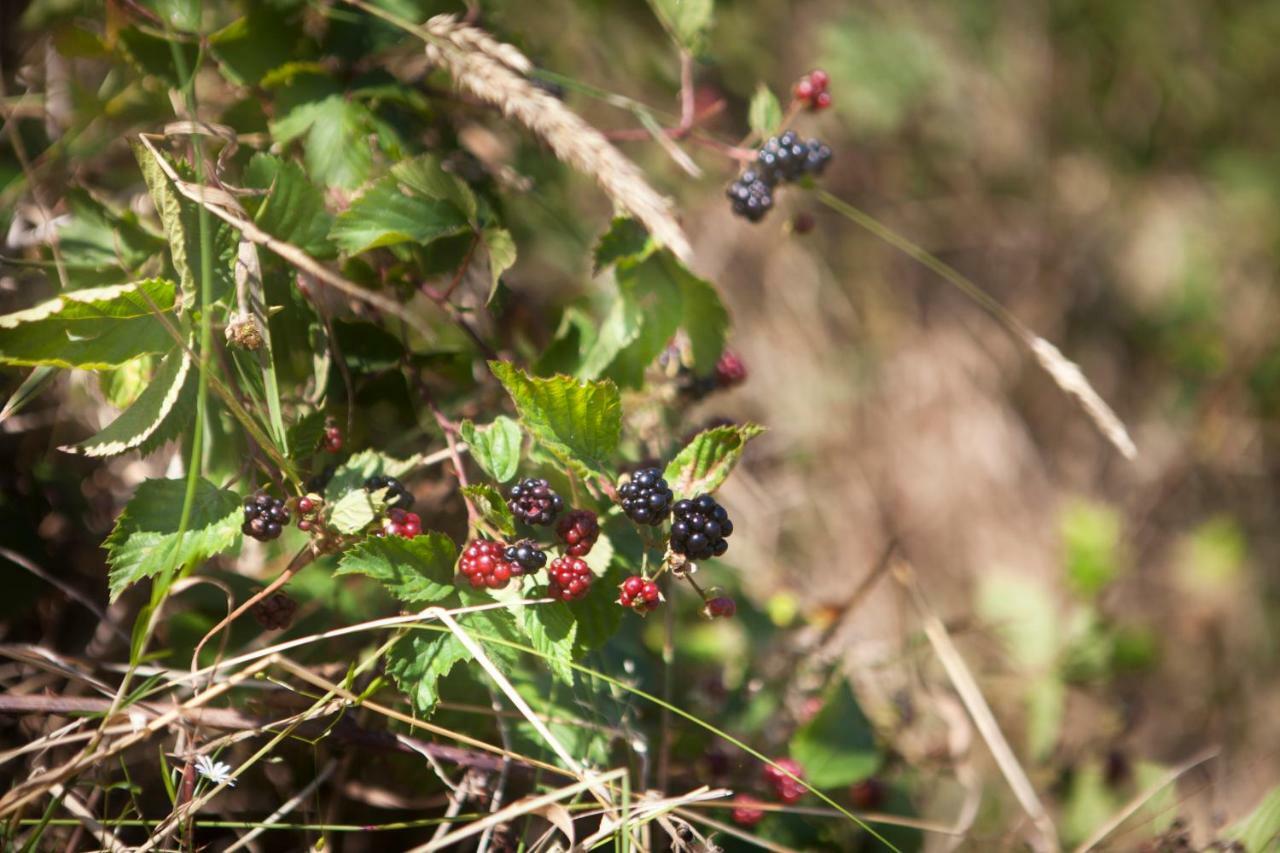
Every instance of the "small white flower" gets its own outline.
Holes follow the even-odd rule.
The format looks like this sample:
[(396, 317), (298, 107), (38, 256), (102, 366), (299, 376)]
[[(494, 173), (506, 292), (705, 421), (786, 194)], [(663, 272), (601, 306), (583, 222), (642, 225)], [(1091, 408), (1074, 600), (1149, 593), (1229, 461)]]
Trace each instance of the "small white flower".
[(232, 776), (232, 768), (229, 764), (214, 761), (207, 755), (202, 754), (196, 758), (196, 768), (201, 775), (209, 779), (216, 785), (225, 783), (230, 787), (235, 787), (235, 780)]

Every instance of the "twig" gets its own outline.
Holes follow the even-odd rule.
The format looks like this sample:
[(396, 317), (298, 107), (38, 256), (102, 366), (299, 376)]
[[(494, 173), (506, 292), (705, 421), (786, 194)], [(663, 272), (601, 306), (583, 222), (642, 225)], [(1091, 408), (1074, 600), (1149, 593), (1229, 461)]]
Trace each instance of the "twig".
[(1034, 848), (1045, 853), (1059, 849), (1056, 828), (999, 726), (975, 679), (950, 637), (945, 626), (929, 605), (918, 585), (911, 567), (904, 562), (895, 565), (895, 577), (911, 595), (923, 622), (923, 629), (942, 665), (1018, 801), (1037, 829), (1037, 835), (1032, 839)]

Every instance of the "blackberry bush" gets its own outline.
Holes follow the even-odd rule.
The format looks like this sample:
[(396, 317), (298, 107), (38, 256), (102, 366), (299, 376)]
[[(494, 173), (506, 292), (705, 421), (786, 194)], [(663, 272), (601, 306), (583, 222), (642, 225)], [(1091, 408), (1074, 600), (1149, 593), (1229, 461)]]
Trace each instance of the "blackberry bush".
[(547, 480), (539, 478), (528, 478), (516, 484), (509, 490), (508, 506), (516, 518), (532, 526), (547, 526), (552, 524), (563, 508), (563, 501), (551, 488)]
[(683, 500), (676, 503), (673, 510), (670, 544), (672, 550), (694, 561), (723, 555), (728, 548), (727, 537), (733, 533), (733, 525), (725, 509), (709, 495), (700, 495), (691, 500)]
[(662, 471), (654, 466), (638, 471), (625, 483), (617, 488), (621, 509), (636, 524), (654, 526), (661, 525), (667, 518), (671, 511), (671, 505), (674, 495), (662, 475)]

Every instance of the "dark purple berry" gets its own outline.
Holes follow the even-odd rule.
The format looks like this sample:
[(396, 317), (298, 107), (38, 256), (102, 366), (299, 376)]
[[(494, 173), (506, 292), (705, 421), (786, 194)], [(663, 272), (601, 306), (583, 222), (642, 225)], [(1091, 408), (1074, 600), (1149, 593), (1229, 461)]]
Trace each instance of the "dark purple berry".
[(546, 526), (552, 524), (563, 508), (563, 501), (550, 487), (546, 479), (536, 478), (527, 478), (514, 485), (509, 492), (508, 505), (512, 513), (520, 520), (532, 526)]
[(625, 483), (618, 488), (618, 498), (624, 513), (637, 524), (654, 526), (662, 524), (670, 514), (673, 495), (659, 468), (644, 468), (637, 472)]

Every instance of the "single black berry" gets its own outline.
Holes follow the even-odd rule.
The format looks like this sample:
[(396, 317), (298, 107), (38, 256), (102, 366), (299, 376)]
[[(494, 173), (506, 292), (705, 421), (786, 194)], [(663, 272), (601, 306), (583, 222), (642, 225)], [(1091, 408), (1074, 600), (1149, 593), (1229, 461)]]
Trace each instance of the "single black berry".
[(673, 508), (673, 522), (671, 530), (670, 543), (672, 550), (693, 560), (705, 559), (721, 556), (727, 549), (728, 544), (726, 538), (733, 532), (733, 525), (725, 509), (709, 495), (703, 494), (692, 499), (677, 502)]
[(673, 495), (659, 468), (652, 467), (640, 470), (633, 475), (630, 480), (618, 488), (619, 502), (625, 514), (635, 523), (645, 525), (659, 525), (665, 521), (671, 510)]
[(551, 525), (563, 508), (563, 501), (550, 487), (546, 479), (536, 478), (527, 478), (514, 485), (509, 492), (508, 505), (515, 516), (529, 525), (540, 526)]
[(505, 561), (516, 564), (526, 573), (534, 573), (545, 567), (547, 560), (547, 554), (538, 547), (537, 543), (531, 540), (523, 540), (507, 547), (504, 552)]
[(401, 482), (395, 478), (384, 475), (374, 475), (365, 480), (363, 486), (366, 491), (375, 492), (382, 489), (386, 489), (386, 500), (389, 506), (406, 510), (412, 508), (414, 501), (413, 496)]
[(282, 592), (277, 592), (254, 605), (252, 609), (252, 615), (265, 630), (281, 630), (289, 627), (297, 608), (297, 602), (286, 594)]
[(290, 520), (290, 512), (284, 500), (273, 498), (265, 494), (258, 494), (244, 500), (244, 521), (241, 528), (244, 534), (261, 541), (268, 541), (276, 539)]

